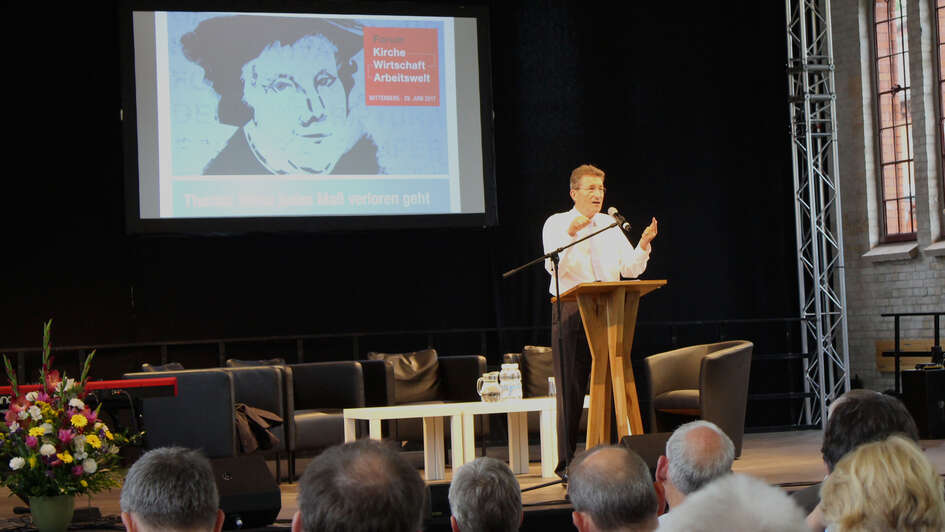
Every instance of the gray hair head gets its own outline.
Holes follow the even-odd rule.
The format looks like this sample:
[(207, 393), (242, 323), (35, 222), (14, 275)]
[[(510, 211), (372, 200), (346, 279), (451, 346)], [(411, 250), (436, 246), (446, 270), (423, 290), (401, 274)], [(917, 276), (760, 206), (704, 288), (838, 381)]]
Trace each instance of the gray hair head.
[(395, 450), (380, 441), (364, 439), (329, 448), (312, 460), (299, 482), (298, 506), (301, 515), (302, 529), (306, 532), (344, 531), (349, 532), (415, 532), (421, 529), (426, 495), (425, 485), (418, 472)]
[(519, 529), (522, 513), (521, 494), (518, 483), (510, 469), (504, 462), (488, 457), (480, 457), (458, 468), (450, 485), (448, 497), (451, 513), (463, 532), (512, 532)]
[(212, 530), (216, 522), (219, 506), (219, 496), (210, 462), (200, 451), (178, 447), (166, 447), (152, 450), (144, 454), (129, 470), (125, 478), (120, 497), (121, 510), (132, 514), (145, 525), (156, 530)]
[[(716, 424), (707, 421), (699, 420), (684, 424), (677, 428), (668, 440), (666, 446), (666, 455), (668, 462), (668, 477), (678, 491), (687, 495), (699, 489), (713, 480), (731, 472), (735, 451), (732, 441)], [(700, 428), (710, 429), (711, 432), (701, 431), (694, 435), (693, 430)]]
[(656, 519), (658, 501), (649, 470), (643, 459), (631, 450), (621, 446), (599, 446), (577, 457), (569, 468), (568, 495), (576, 511), (588, 514), (600, 530), (609, 530), (640, 525)]
[(764, 481), (748, 476), (733, 473), (722, 477), (690, 496), (664, 516), (659, 525), (659, 532), (712, 532), (722, 530), (750, 530), (754, 532), (808, 532), (803, 511), (782, 489), (768, 485)]

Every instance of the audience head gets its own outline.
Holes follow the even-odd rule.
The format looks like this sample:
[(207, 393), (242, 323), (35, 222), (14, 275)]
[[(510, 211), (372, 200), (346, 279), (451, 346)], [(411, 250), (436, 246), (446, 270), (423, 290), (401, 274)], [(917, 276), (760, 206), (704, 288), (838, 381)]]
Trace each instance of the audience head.
[(915, 442), (898, 434), (881, 441), (869, 443), (858, 447), (839, 461), (821, 488), (822, 507), (825, 520), (832, 532), (901, 530), (920, 531), (945, 531), (945, 494), (942, 481), (930, 462)]
[(913, 419), (903, 404), (894, 397), (868, 390), (851, 390), (837, 399), (831, 406), (830, 413), (824, 434), (822, 449), (823, 457), (829, 471), (833, 470), (838, 461), (845, 455), (862, 444), (886, 439), (890, 435), (900, 433), (915, 441), (919, 439), (917, 427)]
[(730, 474), (716, 480), (689, 496), (674, 510), (663, 517), (658, 531), (703, 532), (749, 530), (756, 532), (808, 532), (803, 510), (780, 488), (767, 485), (764, 481), (746, 475)]
[(450, 484), (448, 497), (451, 511), (451, 523), (454, 532), (511, 532), (519, 529), (522, 518), (521, 492), (518, 483), (510, 469), (504, 462), (488, 457), (481, 457), (458, 468)]
[(418, 532), (422, 526), (425, 497), (425, 485), (419, 474), (397, 451), (378, 441), (365, 439), (328, 448), (310, 463), (299, 482), (298, 511), (293, 518), (292, 532), (338, 532), (347, 531), (370, 532)]
[(198, 451), (177, 447), (153, 449), (143, 455), (128, 471), (120, 494), (121, 517), (126, 529), (131, 532), (171, 531), (178, 532), (197, 532), (218, 531), (222, 529), (224, 514), (219, 509), (219, 496), (212, 469), (208, 460)]
[[(665, 456), (661, 457), (657, 465), (657, 478), (663, 482), (665, 487), (671, 487), (684, 496), (694, 492), (713, 480), (731, 472), (735, 449), (731, 439), (716, 425), (707, 421), (699, 420), (682, 425), (675, 430), (667, 442)], [(672, 486), (666, 486), (667, 481)]]
[(579, 531), (654, 530), (657, 525), (657, 497), (648, 468), (643, 459), (631, 450), (621, 446), (601, 446), (579, 455), (569, 467), (568, 495), (574, 507), (573, 520)]

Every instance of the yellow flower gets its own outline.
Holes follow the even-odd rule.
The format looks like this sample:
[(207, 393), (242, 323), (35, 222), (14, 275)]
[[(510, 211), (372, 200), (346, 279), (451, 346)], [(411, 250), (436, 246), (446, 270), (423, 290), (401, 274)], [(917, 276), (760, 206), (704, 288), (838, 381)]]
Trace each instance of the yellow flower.
[(71, 424), (78, 428), (82, 428), (84, 427), (89, 423), (86, 417), (80, 414), (76, 414), (71, 417)]
[(112, 433), (107, 429), (104, 431), (106, 438), (109, 440), (113, 440), (114, 438)]
[(86, 435), (86, 442), (94, 448), (97, 449), (101, 448), (102, 443), (98, 436), (93, 434)]
[(83, 479), (84, 480), (80, 480), (80, 484), (84, 487), (88, 487), (88, 485), (87, 481)]
[(34, 427), (29, 429), (29, 436), (37, 437), (41, 436), (45, 434), (45, 430), (41, 427)]
[(62, 453), (58, 453), (56, 456), (64, 463), (68, 464), (73, 462), (73, 458), (69, 452), (67, 451), (66, 451)]
[(37, 465), (37, 459), (35, 455), (33, 455), (28, 458), (28, 462), (31, 469), (35, 469)]

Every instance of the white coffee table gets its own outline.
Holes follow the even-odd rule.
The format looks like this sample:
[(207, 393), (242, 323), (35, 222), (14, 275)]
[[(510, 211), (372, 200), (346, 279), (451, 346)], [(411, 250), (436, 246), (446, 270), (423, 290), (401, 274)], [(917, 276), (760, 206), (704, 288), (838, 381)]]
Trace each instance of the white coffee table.
[[(474, 419), (476, 415), (507, 413), (510, 468), (514, 474), (524, 474), (529, 472), (529, 451), (527, 413), (534, 410), (540, 413), (540, 431), (541, 473), (542, 477), (552, 477), (558, 460), (557, 449), (556, 406), (554, 397), (539, 397), (526, 399), (506, 400), (492, 403), (482, 402), (463, 403), (463, 463), (475, 460)], [(453, 467), (458, 467), (454, 462)]]
[(443, 417), (449, 417), (452, 437), (452, 452), (454, 461), (464, 456), (463, 443), (462, 405), (468, 403), (442, 403), (438, 404), (419, 404), (343, 409), (345, 442), (355, 441), (356, 437), (356, 420), (367, 420), (369, 424), (369, 438), (378, 440), (382, 439), (381, 420), (390, 420), (416, 418), (422, 418), (423, 434), (424, 469), (427, 480), (440, 480), (445, 478), (445, 455)]
[(424, 437), (424, 467), (427, 480), (439, 480), (445, 478), (445, 454), (443, 418), (449, 416), (452, 438), (452, 468), (457, 467), (475, 459), (475, 443), (474, 416), (483, 414), (506, 413), (508, 421), (510, 467), (515, 474), (528, 473), (528, 449), (527, 412), (538, 411), (542, 415), (540, 428), (542, 477), (553, 477), (557, 459), (556, 407), (554, 397), (534, 398), (502, 401), (496, 403), (472, 402), (406, 405), (343, 409), (345, 442), (356, 440), (356, 420), (367, 420), (369, 424), (369, 438), (381, 439), (381, 421), (410, 418), (422, 418)]

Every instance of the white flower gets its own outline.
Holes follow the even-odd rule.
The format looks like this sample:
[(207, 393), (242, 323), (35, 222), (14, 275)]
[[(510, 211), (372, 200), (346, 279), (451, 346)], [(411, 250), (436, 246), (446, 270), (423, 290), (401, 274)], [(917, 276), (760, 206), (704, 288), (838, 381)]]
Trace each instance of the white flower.
[(19, 419), (25, 419), (30, 416), (28, 411), (24, 409), (25, 410), (20, 410), (17, 415)]
[(80, 461), (85, 460), (88, 456), (88, 454), (83, 450), (84, 451), (79, 451), (74, 454), (74, 456), (75, 460)]
[(20, 457), (15, 457), (10, 460), (9, 465), (10, 469), (15, 471), (20, 469), (24, 466), (26, 462), (24, 458)]
[(56, 454), (56, 449), (54, 445), (46, 443), (41, 446), (39, 451), (41, 455), (46, 456), (50, 456)]
[(16, 422), (14, 422), (10, 424), (9, 427), (10, 432), (16, 432), (20, 427), (18, 423)]
[(41, 409), (37, 406), (33, 405), (28, 408), (29, 414), (33, 419), (37, 421), (42, 419), (42, 414)]
[(77, 435), (72, 441), (74, 448), (78, 451), (83, 451), (86, 443), (86, 439), (84, 435)]
[(114, 445), (111, 445), (108, 449), (108, 453), (113, 454), (118, 454), (120, 450), (118, 446)]
[(97, 468), (97, 464), (94, 459), (88, 458), (90, 459), (85, 459), (82, 463), (83, 470), (88, 474), (96, 473)]
[(94, 424), (93, 429), (94, 431), (98, 431), (102, 430), (103, 427), (107, 429), (107, 427), (105, 427), (104, 423), (103, 423), (99, 421)]
[(72, 398), (69, 402), (69, 406), (82, 410), (85, 406), (84, 402), (80, 399), (76, 398)]
[(37, 391), (33, 391), (28, 393), (27, 393), (25, 397), (28, 401), (33, 402), (37, 400), (38, 396), (38, 392)]
[(66, 378), (63, 382), (64, 387), (63, 389), (64, 391), (68, 391), (75, 387), (75, 380), (71, 378)]
[(54, 430), (53, 426), (49, 423), (43, 423), (43, 424), (39, 426), (43, 429), (45, 434), (51, 434)]

